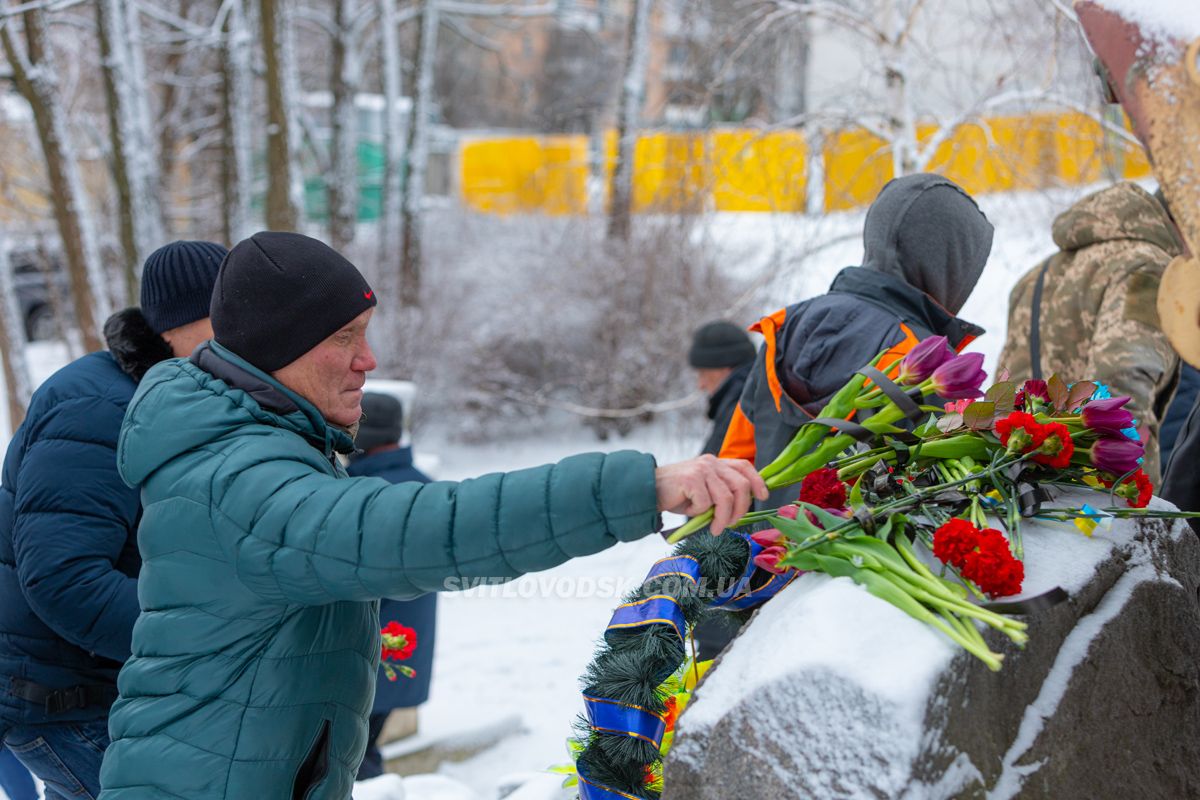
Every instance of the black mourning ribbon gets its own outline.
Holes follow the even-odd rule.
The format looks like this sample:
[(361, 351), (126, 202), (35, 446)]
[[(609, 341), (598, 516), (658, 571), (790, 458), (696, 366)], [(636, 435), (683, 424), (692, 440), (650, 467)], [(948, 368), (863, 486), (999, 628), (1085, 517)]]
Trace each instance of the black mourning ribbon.
[(890, 399), (895, 403), (907, 419), (915, 421), (919, 419), (923, 413), (915, 399), (907, 392), (895, 383), (886, 375), (875, 367), (867, 366), (859, 370), (858, 373), (868, 378)]

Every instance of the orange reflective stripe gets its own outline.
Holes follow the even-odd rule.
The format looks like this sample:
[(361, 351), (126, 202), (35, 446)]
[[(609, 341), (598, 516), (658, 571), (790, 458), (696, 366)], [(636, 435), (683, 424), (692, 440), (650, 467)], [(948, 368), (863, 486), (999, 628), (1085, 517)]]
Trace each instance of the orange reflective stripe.
[(735, 458), (744, 459), (754, 463), (756, 455), (755, 430), (753, 423), (744, 414), (740, 401), (736, 406), (719, 453), (720, 458)]
[(906, 335), (903, 340), (884, 353), (877, 367), (891, 378), (895, 378), (899, 372), (899, 361), (913, 349), (919, 341), (914, 332), (905, 323), (900, 323), (900, 329)]
[(776, 334), (786, 318), (787, 308), (779, 310), (768, 316), (764, 317), (757, 323), (750, 327), (749, 331), (761, 333), (765, 340), (766, 354), (764, 367), (769, 388), (773, 398), (777, 412), (781, 412), (782, 387), (776, 371), (777, 340)]

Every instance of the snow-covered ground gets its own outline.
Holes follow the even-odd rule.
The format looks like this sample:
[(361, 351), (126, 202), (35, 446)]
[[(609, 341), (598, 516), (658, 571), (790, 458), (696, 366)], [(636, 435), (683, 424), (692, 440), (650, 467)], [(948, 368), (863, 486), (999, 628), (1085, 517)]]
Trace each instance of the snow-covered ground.
[[(508, 726), (512, 732), (495, 745), (462, 763), (442, 763), (439, 772), (470, 787), (481, 800), (491, 800), (512, 775), (533, 773), (566, 760), (565, 740), (580, 709), (578, 679), (619, 596), (637, 583), (654, 560), (669, 550), (659, 537), (648, 537), (507, 585), (441, 596), (431, 699), (420, 711), (420, 726), (425, 735), (466, 735), (487, 723)], [(729, 255), (730, 268), (762, 282), (771, 300), (761, 308), (740, 308), (738, 317), (749, 317), (824, 291), (837, 270), (860, 261), (862, 212), (814, 218), (759, 214), (724, 214), (714, 217), (708, 233), (714, 245)], [(480, 446), (456, 443), (448, 430), (418, 431), (415, 444), (419, 460), (439, 478), (456, 479), (545, 463), (580, 451), (630, 448), (650, 451), (663, 463), (691, 456), (702, 442), (702, 423), (676, 422), (636, 430), (629, 438), (600, 443), (575, 424), (545, 430), (539, 437)], [(1008, 292), (1020, 275), (1053, 250), (1049, 232), (1051, 219), (1084, 192), (1078, 190), (987, 196), (979, 203), (997, 228), (990, 264), (962, 314), (990, 331), (972, 347), (986, 354), (989, 372), (1003, 344)], [(37, 380), (43, 379), (65, 358), (61, 348), (41, 346), (30, 349)], [(410, 800), (438, 800), (410, 792)]]

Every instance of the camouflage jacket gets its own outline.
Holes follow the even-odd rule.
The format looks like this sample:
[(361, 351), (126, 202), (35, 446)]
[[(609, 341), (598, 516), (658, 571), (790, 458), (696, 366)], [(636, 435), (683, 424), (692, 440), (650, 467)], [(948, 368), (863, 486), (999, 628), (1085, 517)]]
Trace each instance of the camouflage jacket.
[(1121, 183), (1086, 197), (1055, 219), (1052, 238), (1061, 251), (1024, 275), (1010, 294), (1007, 340), (999, 362), (1017, 381), (1030, 377), (1032, 371), (1030, 345), (1033, 295), (1040, 270), (1046, 269), (1041, 303), (1040, 330), (1041, 378), (1057, 373), (1067, 380), (1091, 379), (1110, 386), (1112, 393), (1131, 396), (1131, 410), (1148, 436), (1145, 470), (1155, 484), (1159, 485), (1158, 426), (1176, 386), (1180, 361), (1160, 328), (1155, 301), (1163, 270), (1181, 248), (1163, 208), (1155, 198), (1133, 183)]

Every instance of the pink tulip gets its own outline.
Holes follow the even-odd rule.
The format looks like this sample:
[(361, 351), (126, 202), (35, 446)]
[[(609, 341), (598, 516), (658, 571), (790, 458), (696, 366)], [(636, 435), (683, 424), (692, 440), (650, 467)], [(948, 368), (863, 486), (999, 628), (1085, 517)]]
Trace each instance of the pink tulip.
[(774, 574), (784, 574), (788, 569), (779, 567), (778, 562), (788, 553), (785, 547), (776, 545), (765, 549), (753, 559), (755, 565), (765, 570)]
[(776, 529), (772, 528), (756, 532), (750, 536), (752, 540), (764, 548), (769, 548), (779, 544), (783, 538), (782, 532)]

